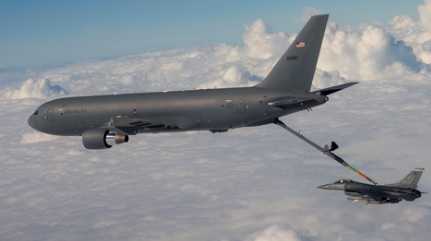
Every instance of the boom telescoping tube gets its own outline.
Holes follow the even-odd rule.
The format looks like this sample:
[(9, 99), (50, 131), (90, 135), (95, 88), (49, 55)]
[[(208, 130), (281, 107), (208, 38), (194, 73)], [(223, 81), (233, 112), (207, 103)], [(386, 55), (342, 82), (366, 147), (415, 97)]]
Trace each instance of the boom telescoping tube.
[(372, 179), (359, 170), (354, 167), (348, 163), (343, 159), (329, 150), (322, 147), (312, 141), (300, 133), (291, 128), (285, 124), (285, 123), (278, 119), (274, 120), (274, 124), (278, 125), (283, 128), (290, 132), (307, 143), (326, 155), (339, 163), (345, 167), (349, 168), (351, 170), (363, 178), (372, 183), (375, 185), (379, 184)]

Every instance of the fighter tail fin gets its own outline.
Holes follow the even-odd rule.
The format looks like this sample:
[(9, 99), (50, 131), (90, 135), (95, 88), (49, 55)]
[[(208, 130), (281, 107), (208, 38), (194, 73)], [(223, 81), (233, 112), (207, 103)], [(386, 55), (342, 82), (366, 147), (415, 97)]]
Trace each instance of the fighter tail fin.
[(417, 168), (412, 171), (398, 183), (396, 184), (403, 187), (406, 187), (416, 189), (417, 187), (417, 185), (421, 177), (424, 170), (423, 168)]
[(307, 92), (310, 90), (315, 71), (326, 26), (329, 15), (313, 15), (288, 49), (279, 60), (265, 79), (259, 84), (256, 86), (292, 92)]

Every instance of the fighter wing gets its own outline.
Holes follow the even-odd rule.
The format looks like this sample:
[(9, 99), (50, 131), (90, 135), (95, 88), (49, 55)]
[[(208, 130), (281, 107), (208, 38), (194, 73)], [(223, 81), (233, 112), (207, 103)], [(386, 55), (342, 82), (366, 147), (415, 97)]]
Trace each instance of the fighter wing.
[(384, 191), (380, 192), (381, 191), (369, 191), (362, 197), (365, 199), (374, 201), (378, 203), (395, 203), (401, 201), (401, 200), (397, 195), (393, 195), (392, 193)]

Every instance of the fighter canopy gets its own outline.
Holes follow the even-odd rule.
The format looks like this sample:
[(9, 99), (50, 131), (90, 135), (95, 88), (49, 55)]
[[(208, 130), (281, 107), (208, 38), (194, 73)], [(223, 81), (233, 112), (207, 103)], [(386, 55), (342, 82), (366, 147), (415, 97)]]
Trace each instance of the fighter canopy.
[(318, 188), (326, 190), (341, 190), (341, 191), (345, 190), (345, 185), (346, 183), (350, 183), (353, 181), (349, 179), (340, 179), (333, 183), (322, 185), (318, 187)]

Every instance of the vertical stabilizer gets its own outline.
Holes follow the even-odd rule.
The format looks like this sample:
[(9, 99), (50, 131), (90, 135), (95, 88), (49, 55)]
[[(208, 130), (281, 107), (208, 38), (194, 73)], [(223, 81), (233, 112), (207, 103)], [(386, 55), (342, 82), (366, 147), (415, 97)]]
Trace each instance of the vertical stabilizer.
[(417, 187), (417, 185), (421, 177), (424, 170), (423, 168), (416, 168), (416, 169), (412, 171), (398, 183), (399, 185), (399, 186), (411, 188), (416, 189)]
[(326, 26), (329, 15), (314, 15), (310, 19), (299, 34), (268, 75), (263, 82), (256, 86), (274, 89), (290, 92), (307, 92), (310, 90), (315, 71)]

